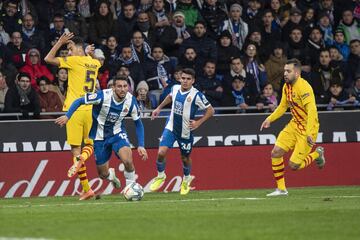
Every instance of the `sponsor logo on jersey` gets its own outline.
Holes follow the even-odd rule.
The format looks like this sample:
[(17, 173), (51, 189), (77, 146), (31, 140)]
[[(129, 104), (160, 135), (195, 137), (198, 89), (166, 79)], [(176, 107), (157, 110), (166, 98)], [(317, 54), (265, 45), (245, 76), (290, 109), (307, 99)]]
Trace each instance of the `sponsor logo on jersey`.
[(94, 93), (89, 95), (88, 96), (88, 100), (92, 100), (96, 99), (97, 95), (98, 94)]

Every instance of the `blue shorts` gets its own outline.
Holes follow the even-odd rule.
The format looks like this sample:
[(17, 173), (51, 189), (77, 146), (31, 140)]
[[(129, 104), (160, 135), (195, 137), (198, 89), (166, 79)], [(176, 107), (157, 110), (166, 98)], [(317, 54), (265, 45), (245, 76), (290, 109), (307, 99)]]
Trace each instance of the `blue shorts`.
[(162, 134), (162, 136), (160, 142), (160, 146), (165, 146), (171, 148), (172, 148), (175, 141), (177, 141), (180, 149), (181, 155), (188, 157), (190, 154), (192, 150), (193, 142), (193, 136), (191, 135), (190, 139), (185, 139), (180, 137), (176, 135), (171, 131), (165, 128)]
[(109, 161), (110, 158), (113, 150), (115, 152), (117, 157), (118, 157), (118, 150), (125, 146), (130, 147), (130, 145), (128, 139), (127, 134), (123, 132), (120, 133), (104, 140), (95, 140), (94, 143), (94, 149), (96, 165), (101, 165)]

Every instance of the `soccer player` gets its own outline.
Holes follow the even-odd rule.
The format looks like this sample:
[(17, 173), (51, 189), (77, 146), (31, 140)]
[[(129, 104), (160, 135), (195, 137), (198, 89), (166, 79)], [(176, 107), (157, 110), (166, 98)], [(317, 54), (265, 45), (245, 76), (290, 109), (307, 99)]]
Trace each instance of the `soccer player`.
[(280, 133), (273, 148), (271, 153), (272, 167), (277, 186), (274, 192), (267, 194), (267, 196), (279, 196), (288, 194), (285, 184), (284, 173), (284, 166), (283, 157), (286, 152), (293, 150), (289, 163), (290, 168), (294, 170), (300, 170), (308, 166), (314, 161), (320, 169), (324, 167), (325, 163), (324, 152), (324, 148), (319, 146), (315, 151), (311, 152), (317, 138), (319, 127), (318, 115), (313, 91), (309, 83), (301, 77), (301, 63), (296, 59), (289, 59), (284, 67), (284, 77), (285, 83), (283, 87), (281, 102), (277, 108), (261, 125), (260, 132), (264, 128), (269, 128), (270, 124), (282, 116), (289, 108), (293, 118), (290, 121)]
[[(202, 93), (195, 88), (193, 86), (195, 79), (195, 72), (191, 69), (187, 68), (182, 70), (181, 81), (180, 79), (181, 85), (174, 85), (169, 94), (157, 108), (152, 113), (152, 120), (156, 118), (159, 114), (161, 109), (172, 102), (171, 112), (161, 137), (156, 164), (158, 172), (158, 174), (150, 186), (150, 191), (157, 191), (163, 184), (166, 178), (165, 169), (166, 162), (165, 159), (168, 149), (172, 147), (175, 141), (177, 141), (179, 145), (183, 164), (183, 171), (184, 175), (181, 187), (180, 194), (184, 195), (189, 193), (191, 187), (190, 184), (194, 177), (195, 176), (190, 175), (192, 163), (190, 156), (192, 150), (193, 140), (193, 136), (192, 131), (197, 128), (214, 114), (214, 109)], [(205, 114), (199, 119), (195, 121), (195, 114), (198, 108), (202, 109), (206, 109)]]
[[(101, 66), (100, 62), (90, 56), (85, 56), (84, 43), (82, 39), (78, 37), (74, 37), (74, 33), (64, 33), (53, 47), (45, 58), (45, 62), (68, 70), (68, 87), (64, 104), (63, 111), (67, 111), (72, 103), (78, 98), (83, 96), (87, 93), (93, 93), (95, 90), (96, 81), (98, 70)], [(87, 200), (95, 195), (90, 187), (87, 176), (86, 171), (85, 161), (90, 157), (93, 152), (93, 142), (88, 136), (92, 121), (91, 116), (91, 112), (92, 106), (89, 105), (85, 106), (81, 106), (76, 112), (71, 120), (66, 126), (67, 138), (68, 145), (70, 144), (73, 157), (73, 164), (68, 171), (68, 177), (73, 177), (77, 172), (83, 189), (79, 200)], [(55, 57), (58, 50), (66, 44), (69, 51), (69, 57)], [(82, 142), (84, 142), (84, 147), (81, 149)]]
[(116, 177), (114, 168), (110, 168), (108, 163), (113, 150), (117, 157), (124, 163), (125, 167), (124, 175), (126, 180), (126, 185), (136, 181), (135, 176), (135, 170), (132, 158), (132, 153), (123, 121), (127, 116), (131, 116), (135, 123), (138, 142), (138, 152), (142, 159), (146, 160), (148, 156), (144, 146), (144, 131), (136, 98), (128, 92), (128, 83), (126, 77), (118, 76), (114, 81), (114, 85), (111, 89), (107, 89), (93, 93), (87, 93), (85, 96), (74, 101), (65, 115), (58, 118), (55, 122), (61, 126), (65, 125), (72, 117), (74, 113), (80, 106), (87, 105), (93, 105), (92, 114), (93, 121), (89, 136), (94, 140), (94, 146), (97, 169), (100, 178), (107, 179), (112, 182), (115, 188), (120, 188), (120, 180)]

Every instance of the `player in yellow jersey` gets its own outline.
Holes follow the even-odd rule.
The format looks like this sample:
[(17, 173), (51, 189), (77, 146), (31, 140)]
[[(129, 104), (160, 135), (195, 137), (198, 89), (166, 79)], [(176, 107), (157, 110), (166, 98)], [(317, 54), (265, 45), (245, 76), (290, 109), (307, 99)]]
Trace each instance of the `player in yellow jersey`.
[[(100, 62), (85, 54), (84, 43), (80, 37), (74, 37), (74, 33), (64, 33), (53, 47), (45, 58), (45, 62), (68, 70), (68, 87), (64, 104), (63, 111), (67, 111), (73, 102), (77, 99), (84, 96), (87, 92), (94, 92), (97, 78), (98, 70), (101, 66)], [(79, 108), (74, 114), (71, 120), (66, 124), (67, 140), (68, 144), (70, 144), (73, 157), (73, 164), (68, 171), (68, 176), (71, 177), (77, 173), (83, 189), (79, 200), (87, 200), (95, 195), (89, 185), (86, 172), (85, 161), (90, 157), (93, 152), (93, 142), (88, 136), (92, 123), (92, 106), (88, 105)], [(69, 51), (69, 56), (63, 58), (59, 57), (55, 57), (57, 52), (66, 43)], [(81, 149), (82, 142), (84, 142), (84, 147)]]
[(289, 163), (290, 168), (294, 170), (299, 170), (309, 166), (314, 160), (319, 168), (323, 168), (325, 164), (324, 151), (323, 147), (317, 147), (315, 151), (311, 152), (316, 140), (319, 128), (318, 115), (313, 90), (309, 83), (301, 77), (301, 63), (296, 59), (288, 60), (284, 68), (284, 77), (285, 83), (283, 87), (281, 102), (277, 108), (261, 125), (260, 132), (264, 128), (269, 128), (271, 123), (279, 118), (290, 108), (292, 119), (280, 133), (273, 148), (271, 153), (272, 167), (277, 186), (274, 192), (267, 194), (267, 196), (279, 196), (288, 194), (285, 184), (284, 173), (284, 166), (283, 157), (286, 152), (293, 150)]

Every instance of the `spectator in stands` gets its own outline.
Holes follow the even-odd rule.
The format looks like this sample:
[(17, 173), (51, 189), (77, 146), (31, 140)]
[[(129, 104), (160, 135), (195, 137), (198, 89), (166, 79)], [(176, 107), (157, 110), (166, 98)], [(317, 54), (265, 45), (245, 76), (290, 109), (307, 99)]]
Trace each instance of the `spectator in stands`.
[(321, 49), (319, 59), (319, 64), (314, 68), (311, 74), (311, 80), (310, 82), (314, 91), (315, 96), (318, 103), (327, 103), (327, 92), (332, 82), (338, 81), (342, 85), (344, 80), (343, 78), (344, 74), (341, 71), (340, 67), (335, 65), (331, 63), (330, 53), (328, 49)]
[(279, 42), (278, 42), (274, 44), (274, 46), (273, 53), (271, 54), (269, 59), (265, 62), (265, 67), (267, 75), (268, 82), (272, 87), (276, 93), (281, 93), (282, 89), (281, 88), (282, 78), (283, 80), (284, 67), (286, 63), (287, 59), (283, 47), (283, 43)]
[[(119, 60), (121, 53), (121, 52), (118, 46), (117, 40), (115, 36), (109, 36), (107, 40), (106, 45), (104, 48), (105, 61), (105, 65), (106, 65), (109, 71), (109, 78), (112, 78), (116, 73), (118, 69), (117, 69), (120, 63), (119, 64)], [(131, 53), (131, 48), (130, 50), (130, 55)]]
[(216, 62), (211, 60), (207, 60), (205, 63), (203, 70), (203, 74), (196, 79), (196, 88), (203, 93), (212, 106), (217, 107), (221, 106), (221, 101), (223, 96), (222, 77), (223, 76), (217, 75), (216, 74)]
[(176, 69), (175, 67), (174, 73), (167, 83), (167, 85), (164, 89), (161, 95), (160, 94), (160, 98), (159, 102), (161, 103), (165, 98), (171, 91), (171, 88), (175, 85), (181, 84), (180, 83), (181, 79), (182, 69), (181, 67), (177, 67)]
[(275, 18), (273, 12), (270, 10), (266, 10), (263, 12), (262, 19), (262, 26), (261, 30), (262, 46), (264, 54), (263, 61), (266, 61), (269, 57), (272, 52), (274, 44), (279, 41), (281, 40), (281, 31), (272, 24)]
[[(117, 77), (121, 76), (126, 77), (128, 84), (129, 92), (134, 95), (136, 87), (137, 83), (136, 83), (131, 75), (130, 71), (129, 66), (124, 64), (125, 65), (121, 65), (116, 75), (116, 77)], [(108, 87), (109, 89), (109, 84), (110, 80), (108, 83)], [(113, 83), (114, 82), (110, 83), (113, 84)]]
[[(39, 100), (41, 111), (42, 112), (61, 112), (63, 104), (57, 93), (49, 90), (50, 88), (50, 80), (43, 76), (36, 80), (39, 88), (38, 94), (39, 96)], [(52, 116), (48, 115), (49, 116), (41, 116), (41, 118), (56, 118), (56, 116)]]
[(41, 63), (41, 55), (38, 49), (34, 48), (31, 48), (26, 55), (25, 65), (20, 69), (20, 72), (23, 72), (29, 74), (31, 80), (31, 84), (34, 89), (38, 91), (38, 88), (37, 79), (43, 76), (47, 77), (50, 81), (54, 81), (54, 77), (50, 71), (46, 66)]
[[(33, 1), (36, 9), (36, 12), (39, 13), (38, 16), (38, 25), (39, 29), (45, 32), (49, 31), (49, 25), (51, 30), (53, 24), (56, 24), (52, 21), (54, 20), (54, 16), (56, 15), (62, 11), (64, 6), (64, 0), (35, 0), (37, 1)], [(59, 14), (62, 15), (64, 14)]]
[(277, 93), (275, 92), (271, 83), (266, 83), (262, 91), (262, 92), (261, 96), (260, 94), (256, 101), (256, 106), (258, 110), (263, 110), (266, 105), (269, 108), (264, 111), (266, 112), (273, 112), (276, 108), (278, 104), (277, 97)]
[(70, 33), (71, 32), (75, 34), (73, 35), (80, 36), (86, 41), (88, 37), (88, 30), (85, 19), (81, 15), (78, 11), (77, 8), (77, 0), (65, 0), (64, 9), (64, 13), (65, 27), (69, 29)]
[(360, 102), (360, 76), (359, 74), (356, 78), (354, 86), (349, 89), (348, 92), (352, 101), (356, 101)]
[(148, 11), (148, 14), (151, 27), (156, 30), (157, 37), (160, 37), (166, 27), (171, 25), (172, 18), (172, 14), (165, 9), (165, 0), (153, 0), (152, 8)]
[(48, 49), (51, 49), (52, 47), (66, 30), (64, 20), (64, 16), (60, 13), (56, 13), (54, 16), (52, 21), (53, 23), (52, 27), (50, 29), (49, 35), (47, 40), (48, 42), (46, 43)]
[(117, 23), (113, 18), (113, 14), (110, 9), (110, 2), (106, 0), (102, 0), (97, 2), (97, 6), (94, 15), (90, 18), (89, 31), (89, 41), (97, 46), (106, 45), (106, 42), (109, 36), (118, 36), (121, 29), (118, 28)]
[(249, 0), (247, 8), (243, 12), (243, 20), (250, 26), (260, 26), (261, 24), (261, 10), (262, 6), (260, 0)]
[(329, 90), (328, 90), (326, 99), (328, 104), (327, 110), (333, 110), (334, 108), (338, 108), (343, 106), (342, 105), (354, 103), (355, 101), (353, 97), (350, 97), (349, 93), (345, 91), (344, 90), (341, 82), (339, 81), (332, 81), (330, 85)]
[(315, 9), (311, 7), (309, 7), (304, 11), (303, 18), (303, 26), (306, 34), (304, 35), (307, 35), (307, 30), (312, 29), (316, 24), (315, 13)]
[(58, 95), (63, 105), (65, 98), (68, 85), (68, 76), (67, 69), (63, 68), (58, 68), (56, 73), (56, 77), (52, 83), (53, 85), (50, 86), (50, 90), (56, 92)]
[(256, 44), (250, 42), (245, 48), (244, 66), (245, 66), (246, 75), (250, 75), (247, 79), (246, 86), (248, 92), (251, 96), (253, 101), (260, 93), (261, 95), (261, 90), (266, 82), (267, 80), (267, 75), (265, 70), (265, 66), (258, 60), (257, 53), (257, 48)]
[(9, 0), (4, 2), (3, 6), (3, 10), (1, 12), (1, 16), (0, 20), (3, 24), (4, 31), (11, 35), (14, 31), (19, 32), (21, 31), (21, 26), (22, 22), (21, 17), (22, 19), (21, 12), (18, 11), (18, 2), (20, 1), (14, 0)]
[(40, 114), (40, 109), (39, 98), (37, 92), (31, 86), (30, 80), (31, 82), (30, 76), (26, 73), (18, 73), (17, 80), (15, 86), (10, 88), (7, 92), (5, 99), (5, 107), (4, 112), (9, 113), (22, 113), (22, 117), (25, 119), (29, 119), (29, 112), (34, 112), (34, 118), (39, 118)]
[(244, 81), (248, 80), (245, 78), (247, 77), (246, 72), (244, 68), (243, 62), (239, 56), (231, 59), (230, 64), (230, 71), (224, 74), (224, 78), (222, 84), (224, 91), (224, 98), (229, 97), (231, 96), (232, 82), (234, 77), (239, 76), (240, 76), (246, 80)]
[(195, 48), (193, 47), (187, 47), (185, 50), (184, 54), (180, 57), (178, 66), (180, 66), (183, 68), (190, 68), (196, 71), (196, 76), (199, 76), (202, 72), (202, 68), (204, 64), (197, 56), (197, 53)]
[(142, 66), (139, 62), (135, 61), (135, 58), (133, 57), (132, 50), (131, 46), (127, 45), (122, 48), (121, 54), (119, 58), (118, 59), (118, 65), (117, 69), (121, 66), (127, 66), (130, 72), (129, 74), (136, 84), (143, 80), (145, 80), (143, 71)]
[[(265, 49), (264, 45), (263, 47), (262, 32), (260, 28), (261, 27), (254, 26), (250, 28), (247, 40), (246, 41), (244, 46), (245, 46), (250, 42), (256, 44), (257, 50), (257, 54), (260, 61), (265, 62), (270, 54), (271, 54), (271, 50), (269, 53), (269, 49)], [(242, 50), (245, 51), (245, 49)]]
[(7, 61), (12, 64), (18, 69), (22, 67), (25, 63), (25, 57), (27, 52), (29, 48), (27, 44), (22, 41), (21, 33), (17, 31), (16, 31), (11, 34), (11, 39), (7, 46), (6, 57), (5, 56), (6, 61)]
[[(145, 81), (141, 81), (137, 86), (135, 95), (137, 100), (137, 102), (141, 112), (144, 110), (149, 110), (154, 109), (157, 107), (157, 103), (155, 97), (155, 96), (150, 93), (149, 92), (149, 87)], [(147, 116), (150, 116), (150, 113), (148, 113)]]
[(217, 73), (222, 75), (230, 71), (230, 60), (235, 57), (239, 57), (242, 55), (241, 54), (240, 50), (236, 47), (232, 45), (232, 37), (229, 31), (225, 29), (220, 35), (217, 44)]
[(29, 47), (39, 49), (41, 53), (44, 53), (46, 44), (45, 45), (45, 41), (44, 32), (38, 29), (35, 23), (34, 17), (32, 14), (28, 13), (23, 17), (22, 22), (22, 37), (23, 41), (29, 45)]
[(344, 32), (342, 28), (337, 28), (335, 31), (334, 44), (339, 50), (345, 61), (348, 59), (350, 53), (350, 49), (349, 45), (345, 42), (345, 36)]
[(282, 40), (285, 42), (289, 41), (289, 37), (293, 29), (296, 28), (301, 29), (302, 33), (304, 30), (304, 24), (302, 21), (302, 13), (300, 9), (296, 7), (293, 7), (290, 11), (290, 18), (289, 20), (285, 25), (282, 30)]
[(121, 15), (118, 19), (118, 26), (121, 32), (119, 36), (118, 42), (120, 46), (126, 45), (130, 42), (134, 28), (136, 24), (137, 18), (135, 14), (136, 13), (135, 9), (135, 5), (131, 2), (125, 2), (123, 5), (122, 9), (122, 13)]
[(220, 8), (220, 5), (217, 0), (205, 0), (202, 7), (201, 11), (201, 15), (202, 15), (208, 27), (208, 33), (211, 38), (215, 40), (216, 40), (220, 32), (219, 31), (219, 27), (222, 22), (227, 18), (227, 14)]
[(8, 33), (6, 32), (5, 31), (3, 27), (3, 23), (0, 19), (0, 44), (7, 45), (8, 42), (10, 42), (10, 37)]
[(195, 25), (192, 36), (184, 41), (181, 47), (181, 53), (184, 53), (186, 48), (188, 47), (192, 47), (196, 49), (197, 53), (197, 57), (198, 57), (200, 61), (204, 61), (207, 59), (215, 60), (216, 62), (217, 57), (217, 53), (216, 44), (214, 40), (207, 36), (207, 32), (206, 25), (203, 21), (200, 21), (195, 23)]
[(280, 0), (271, 0), (270, 3), (270, 9), (273, 13), (274, 15), (274, 19), (273, 26), (277, 28), (278, 29), (282, 28), (287, 22), (289, 19), (289, 13), (282, 5)]
[(193, 5), (192, 0), (178, 0), (177, 2), (176, 11), (178, 11), (182, 12), (185, 16), (185, 23), (186, 27), (190, 27), (190, 28), (194, 27), (196, 22), (202, 20), (201, 14), (200, 13), (197, 8)]
[(342, 29), (343, 31), (345, 36), (345, 40), (347, 44), (350, 44), (350, 41), (356, 39), (360, 39), (360, 25), (357, 19), (354, 18), (353, 14), (352, 9), (345, 9), (342, 14), (342, 19), (338, 27)]
[(168, 57), (164, 53), (162, 47), (159, 45), (155, 45), (152, 50), (151, 55), (149, 55), (147, 60), (144, 66), (144, 72), (145, 78), (149, 88), (151, 94), (155, 95), (158, 103), (163, 89), (167, 86), (168, 82), (171, 77), (173, 73), (173, 68)]
[(5, 106), (4, 105), (5, 101), (5, 97), (8, 90), (9, 89), (6, 83), (6, 81), (5, 76), (1, 70), (0, 71), (0, 113), (3, 112)]
[(349, 71), (351, 75), (351, 77), (352, 83), (355, 79), (355, 75), (356, 77), (360, 72), (359, 65), (360, 67), (360, 39), (355, 39), (350, 42), (350, 54), (348, 59), (348, 63)]
[(228, 30), (232, 36), (232, 44), (237, 47), (241, 50), (242, 49), (245, 42), (245, 40), (248, 34), (248, 24), (242, 20), (241, 15), (242, 17), (242, 8), (240, 4), (234, 3), (236, 4), (231, 5), (230, 9), (229, 18), (223, 21), (220, 27), (220, 31)]
[(319, 14), (318, 19), (318, 24), (320, 28), (324, 34), (323, 38), (324, 42), (327, 47), (332, 45), (334, 43), (333, 28), (331, 24), (329, 14), (328, 16), (326, 12), (323, 12)]
[(100, 89), (106, 89), (107, 87), (107, 81), (108, 83), (110, 73), (108, 68), (106, 64), (107, 61), (106, 60), (104, 53), (101, 49), (98, 48), (94, 50), (94, 57), (100, 61), (101, 65), (100, 70), (99, 68), (98, 72), (97, 81), (98, 79)]
[(156, 30), (152, 28), (151, 27), (148, 14), (149, 13), (143, 12), (138, 13), (138, 14), (136, 26), (139, 31), (143, 34), (145, 40), (149, 45), (151, 48), (157, 41), (157, 37)]
[(307, 45), (309, 52), (311, 60), (311, 65), (314, 66), (317, 62), (320, 52), (321, 49), (325, 48), (325, 45), (323, 37), (324, 35), (321, 29), (321, 28), (316, 26), (316, 27), (311, 28), (309, 37), (307, 41)]
[[(330, 24), (333, 25), (334, 23), (335, 18), (334, 5), (333, 0), (320, 0), (319, 3), (318, 12), (326, 14), (329, 18)], [(319, 18), (320, 20), (320, 17)]]
[(133, 34), (133, 36), (131, 42), (132, 57), (136, 62), (141, 63), (141, 64), (145, 62), (146, 58), (147, 55), (151, 53), (151, 48), (149, 44), (145, 41), (144, 36), (141, 31), (137, 30), (135, 30)]
[(159, 39), (160, 43), (163, 47), (166, 55), (170, 57), (180, 57), (181, 53), (179, 51), (180, 47), (183, 42), (191, 37), (190, 32), (191, 34), (191, 29), (186, 27), (185, 24), (185, 15), (181, 12), (178, 11), (174, 13), (172, 25), (170, 26), (165, 27), (165, 28)]
[(235, 112), (238, 113), (244, 113), (248, 107), (248, 105), (246, 102), (246, 100), (245, 79), (241, 76), (236, 76), (232, 78), (231, 85), (231, 91), (229, 95), (225, 97), (221, 100), (223, 106), (235, 106), (241, 108)]
[(301, 62), (302, 66), (302, 70), (306, 72), (310, 72), (311, 68), (310, 61), (311, 61), (310, 57), (308, 53), (308, 49), (303, 38), (302, 28), (296, 27), (291, 31), (289, 42), (288, 40), (287, 52), (286, 56), (287, 55), (288, 59), (296, 58), (297, 59)]

